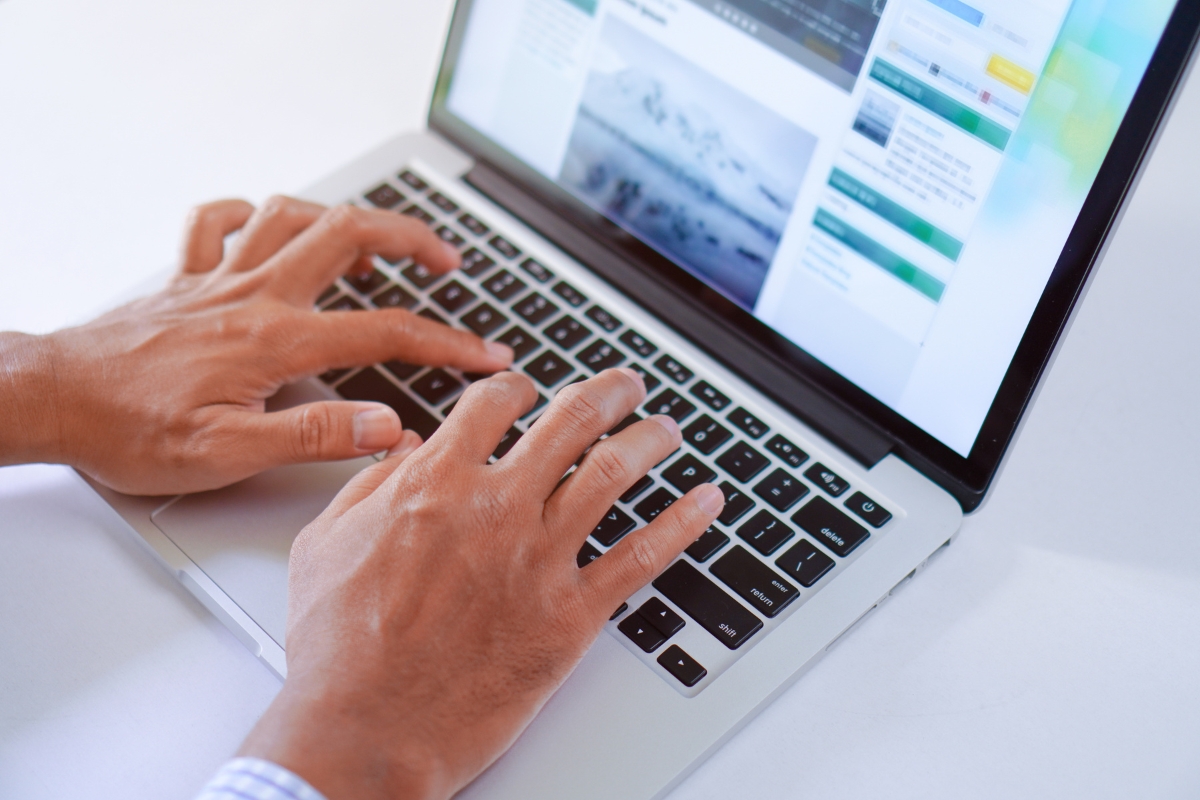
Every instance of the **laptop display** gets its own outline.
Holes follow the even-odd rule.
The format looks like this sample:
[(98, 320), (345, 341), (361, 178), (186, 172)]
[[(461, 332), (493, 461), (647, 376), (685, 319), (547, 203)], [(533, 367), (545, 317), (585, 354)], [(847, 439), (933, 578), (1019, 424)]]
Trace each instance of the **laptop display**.
[(446, 101), (448, 111), (962, 456), (968, 457), (1175, 5), (1171, 0), (513, 0), (473, 0)]

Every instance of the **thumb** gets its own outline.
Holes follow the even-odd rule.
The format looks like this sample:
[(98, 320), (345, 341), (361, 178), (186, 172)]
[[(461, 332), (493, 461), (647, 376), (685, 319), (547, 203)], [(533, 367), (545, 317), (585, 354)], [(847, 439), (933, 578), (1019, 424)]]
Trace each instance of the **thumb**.
[(257, 461), (260, 470), (282, 465), (352, 459), (388, 450), (400, 442), (403, 432), (401, 422), (395, 411), (388, 406), (376, 403), (332, 401), (312, 403), (272, 413), (245, 415), (241, 421), (240, 445), (253, 451), (247, 453), (248, 460)]

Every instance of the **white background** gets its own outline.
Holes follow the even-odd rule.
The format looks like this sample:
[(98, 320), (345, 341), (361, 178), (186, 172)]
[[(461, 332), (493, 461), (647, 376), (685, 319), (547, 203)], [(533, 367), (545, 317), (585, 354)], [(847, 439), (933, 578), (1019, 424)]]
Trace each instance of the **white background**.
[[(1200, 126), (1200, 81), (1188, 91), (988, 506), (967, 521), (958, 542), (674, 793), (671, 800), (734, 798), (1099, 798), (1200, 797), (1200, 517), (1197, 512), (1200, 442), (1200, 269), (1200, 161), (1193, 134)], [(450, 3), (361, 0), (108, 0), (0, 1), (0, 327), (44, 331), (78, 318), (170, 262), (186, 207), (211, 197), (295, 191), (400, 129), (421, 124)], [(61, 467), (0, 469), (0, 798), (188, 798), (233, 749), (279, 688), (276, 680), (134, 544), (115, 516)]]

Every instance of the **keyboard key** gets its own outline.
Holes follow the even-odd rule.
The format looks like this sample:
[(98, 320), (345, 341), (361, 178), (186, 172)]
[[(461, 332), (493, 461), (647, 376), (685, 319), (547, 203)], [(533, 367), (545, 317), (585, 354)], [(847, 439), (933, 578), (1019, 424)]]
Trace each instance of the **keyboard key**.
[(564, 282), (560, 282), (553, 287), (553, 292), (565, 300), (573, 307), (578, 307), (587, 302), (587, 297), (583, 295), (570, 285)]
[(674, 635), (685, 626), (685, 621), (657, 597), (652, 597), (638, 609), (637, 613), (656, 627), (665, 637), (669, 638)]
[(514, 259), (521, 255), (521, 250), (514, 245), (502, 236), (496, 235), (488, 242), (495, 250), (507, 259)]
[(428, 196), (429, 202), (434, 205), (447, 214), (454, 214), (459, 210), (459, 206), (440, 192), (436, 192)]
[(849, 487), (849, 483), (823, 465), (818, 462), (804, 473), (807, 478), (831, 495), (837, 497), (846, 492)]
[(806, 539), (802, 539), (799, 543), (789, 550), (775, 562), (778, 567), (805, 587), (811, 587), (835, 565), (834, 560), (820, 551), (810, 542)]
[(577, 555), (577, 566), (582, 569), (602, 555), (602, 553), (589, 543), (585, 542), (581, 549)]
[(622, 603), (620, 607), (616, 610), (610, 618), (610, 622), (611, 621), (615, 620), (629, 609), (628, 603)]
[(672, 645), (658, 657), (657, 662), (687, 688), (695, 687), (707, 674), (707, 670), (684, 651), (676, 645)]
[(730, 414), (728, 418), (730, 422), (743, 431), (753, 439), (758, 439), (765, 435), (769, 431), (769, 427), (751, 414), (743, 408), (740, 407)]
[(625, 360), (625, 356), (603, 340), (598, 340), (578, 354), (577, 359), (596, 373), (618, 366)]
[(568, 316), (564, 316), (545, 330), (545, 335), (564, 349), (569, 351), (586, 339), (591, 336), (591, 331), (576, 320)]
[(626, 345), (643, 358), (648, 358), (657, 351), (657, 347), (633, 330), (627, 330), (620, 338), (620, 342)]
[(528, 285), (507, 270), (502, 270), (483, 282), (483, 288), (503, 302), (509, 301), (525, 290)]
[(507, 323), (509, 319), (489, 304), (483, 303), (461, 318), (464, 325), (482, 337), (486, 337)]
[(683, 432), (683, 439), (703, 454), (710, 455), (732, 438), (732, 434), (708, 415), (704, 415), (686, 428)]
[(436, 221), (435, 217), (417, 204), (414, 203), (406, 208), (401, 213), (404, 215), (418, 220), (431, 227)]
[(627, 490), (619, 499), (622, 503), (629, 504), (654, 485), (654, 479), (647, 475), (640, 479)]
[(685, 494), (693, 488), (702, 484), (710, 482), (717, 477), (717, 473), (691, 454), (687, 454), (662, 472), (662, 478)]
[(607, 332), (611, 333), (619, 329), (622, 325), (621, 321), (612, 316), (609, 312), (598, 306), (593, 306), (586, 312), (586, 316)]
[(545, 387), (550, 388), (563, 380), (573, 372), (573, 367), (556, 353), (549, 351), (544, 353), (525, 367), (525, 371)]
[(618, 629), (644, 651), (648, 653), (655, 651), (666, 641), (666, 637), (653, 625), (636, 612), (627, 617), (619, 623)]
[(456, 280), (448, 283), (432, 295), (432, 299), (453, 315), (476, 299), (476, 295)]
[(647, 522), (651, 522), (674, 503), (678, 498), (664, 488), (659, 488), (635, 506), (634, 511)]
[(447, 226), (443, 225), (436, 230), (436, 234), (441, 240), (455, 248), (462, 248), (466, 243), (465, 238)]
[(437, 406), (464, 389), (464, 384), (442, 369), (433, 369), (411, 385), (413, 390), (431, 405)]
[(533, 259), (529, 258), (522, 262), (521, 267), (525, 271), (540, 283), (547, 283), (555, 277), (553, 272), (540, 263)]
[(628, 367), (641, 376), (646, 386), (647, 393), (652, 392), (661, 385), (661, 381), (639, 364), (632, 364)]
[(384, 183), (363, 196), (373, 205), (382, 209), (392, 209), (401, 203), (406, 199), (404, 195), (393, 187)]
[(864, 541), (869, 537), (868, 531), (839, 510), (822, 497), (817, 496), (792, 517), (792, 521), (837, 555), (845, 558)]
[(615, 436), (624, 430), (638, 422), (642, 421), (642, 417), (635, 413), (629, 415), (625, 418), (605, 435), (609, 437)]
[(751, 480), (771, 463), (768, 459), (744, 442), (740, 442), (718, 458), (717, 464), (739, 481), (745, 483)]
[(540, 344), (534, 337), (519, 326), (515, 326), (496, 339), (497, 342), (507, 345), (514, 350), (514, 362), (519, 362), (540, 348)]
[(767, 449), (793, 468), (797, 468), (808, 460), (808, 455), (791, 442), (782, 436), (776, 435), (767, 443)]
[[(503, 458), (519, 441), (523, 435), (521, 431), (512, 426), (504, 435), (492, 455), (497, 459)], [(447, 415), (450, 413), (448, 409)]]
[(740, 489), (727, 481), (718, 485), (725, 497), (725, 506), (717, 521), (727, 526), (732, 525), (757, 505), (753, 500)]
[(424, 367), (418, 365), (414, 365), (399, 361), (394, 360), (384, 363), (382, 366), (389, 372), (401, 381), (406, 381), (410, 379), (420, 372)]
[(413, 189), (419, 192), (422, 192), (429, 188), (429, 184), (410, 170), (406, 170), (399, 174), (400, 180)]
[(344, 280), (362, 295), (369, 296), (376, 291), (389, 282), (389, 279), (377, 269), (373, 269), (365, 274), (357, 274), (345, 276)]
[(517, 303), (514, 307), (514, 311), (532, 325), (539, 326), (558, 312), (559, 306), (548, 300), (540, 294), (535, 292)]
[(714, 527), (709, 527), (704, 534), (695, 541), (686, 551), (687, 555), (699, 563), (705, 563), (730, 542), (729, 537)]
[(381, 309), (390, 308), (396, 308), (413, 309), (418, 303), (418, 299), (398, 285), (393, 284), (373, 298), (372, 304)]
[(697, 409), (694, 405), (679, 395), (673, 390), (667, 389), (646, 404), (645, 409), (649, 414), (661, 414), (670, 416), (678, 422), (682, 421)]
[(701, 381), (694, 386), (691, 390), (691, 394), (699, 398), (707, 405), (717, 411), (722, 411), (731, 404), (731, 400), (713, 387), (706, 381)]
[(786, 512), (809, 493), (809, 489), (798, 479), (781, 469), (776, 469), (767, 478), (754, 487), (754, 493), (768, 502), (772, 507), (781, 512)]
[(664, 355), (655, 362), (655, 366), (670, 377), (677, 383), (681, 385), (687, 383), (693, 376), (693, 372), (668, 355)]
[(774, 618), (799, 596), (799, 589), (781, 577), (740, 546), (736, 546), (713, 564), (710, 570), (712, 574), (732, 589), (758, 611), (768, 618)]
[(688, 562), (679, 560), (652, 583), (657, 590), (731, 650), (737, 649), (762, 628), (763, 623)]
[(481, 237), (487, 235), (490, 231), (489, 226), (484, 223), (470, 213), (465, 213), (458, 218), (459, 223), (466, 229), (473, 234)]
[(795, 535), (793, 531), (768, 512), (764, 510), (759, 512), (737, 530), (738, 536), (750, 544), (763, 555), (768, 556), (775, 552)]
[(892, 514), (861, 492), (857, 492), (846, 502), (845, 506), (876, 528), (880, 528), (892, 519)]
[(434, 273), (422, 264), (414, 264), (403, 270), (401, 274), (418, 289), (424, 290), (437, 281), (441, 276)]
[(363, 306), (349, 296), (343, 296), (327, 306), (324, 310), (337, 312), (354, 311), (361, 311), (365, 310)]
[(341, 384), (337, 390), (340, 395), (349, 400), (380, 402), (393, 408), (400, 417), (403, 427), (414, 431), (427, 441), (432, 436), (441, 423), (415, 400), (374, 369), (365, 369)]
[(604, 546), (611, 547), (622, 538), (636, 527), (636, 522), (622, 510), (613, 506), (592, 532), (592, 536)]
[(418, 312), (417, 315), (433, 322), (444, 325), (449, 325), (449, 323), (431, 308), (425, 308)]
[(473, 278), (478, 278), (492, 268), (496, 262), (481, 251), (475, 248), (471, 248), (463, 255), (460, 269), (464, 273)]

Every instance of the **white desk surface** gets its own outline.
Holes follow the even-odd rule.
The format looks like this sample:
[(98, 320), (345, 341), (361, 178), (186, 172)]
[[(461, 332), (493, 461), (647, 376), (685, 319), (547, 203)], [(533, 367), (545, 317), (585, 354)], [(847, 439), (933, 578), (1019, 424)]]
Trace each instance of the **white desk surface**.
[[(1099, 798), (1200, 796), (1200, 490), (1200, 312), (1200, 156), (1193, 141), (1200, 122), (1200, 80), (1187, 92), (988, 505), (968, 520), (956, 544), (675, 792), (672, 800), (732, 798)], [(396, 131), (420, 126), (451, 3), (426, 0), (203, 0), (8, 0), (0, 3), (0, 328), (44, 331), (69, 322), (172, 262), (182, 215), (195, 202), (232, 194), (257, 199), (305, 186)], [(131, 541), (118, 519), (63, 467), (32, 466), (0, 470), (0, 798), (188, 798), (232, 751), (278, 689), (277, 680)]]

